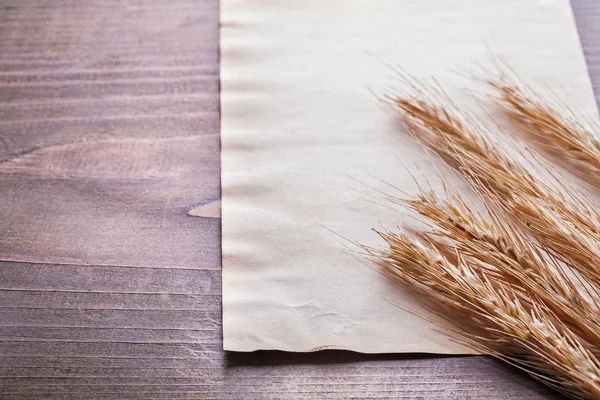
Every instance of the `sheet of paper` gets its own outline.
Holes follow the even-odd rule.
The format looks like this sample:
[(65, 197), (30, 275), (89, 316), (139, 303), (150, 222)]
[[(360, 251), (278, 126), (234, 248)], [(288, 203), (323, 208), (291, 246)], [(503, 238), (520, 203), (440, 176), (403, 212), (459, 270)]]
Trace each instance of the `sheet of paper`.
[(467, 89), (474, 84), (458, 73), (491, 63), (491, 54), (500, 55), (528, 79), (538, 81), (571, 98), (589, 114), (596, 115), (594, 97), (568, 0), (376, 0), (221, 0), (223, 294), (224, 350), (249, 351), (264, 349), (311, 351), (331, 348), (373, 353), (386, 352), (463, 353), (468, 350), (450, 341), (431, 324), (402, 309), (422, 311), (414, 300), (346, 250), (340, 236), (366, 244), (380, 244), (372, 229), (381, 223), (388, 228), (404, 225), (400, 216), (369, 202), (361, 192), (363, 184), (379, 178), (414, 194), (416, 186), (405, 166), (420, 165), (419, 177), (433, 174), (411, 139), (401, 132), (390, 112), (381, 108), (373, 93), (384, 95), (398, 82), (388, 65), (398, 66), (419, 79), (434, 76), (460, 106), (474, 104)]

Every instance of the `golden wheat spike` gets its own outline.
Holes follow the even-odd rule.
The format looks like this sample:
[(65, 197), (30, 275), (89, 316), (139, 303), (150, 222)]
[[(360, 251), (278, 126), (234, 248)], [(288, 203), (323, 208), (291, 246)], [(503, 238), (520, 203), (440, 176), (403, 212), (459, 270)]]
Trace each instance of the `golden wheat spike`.
[(468, 262), (459, 251), (452, 262), (430, 242), (426, 233), (420, 233), (419, 240), (400, 233), (378, 232), (388, 245), (386, 249), (379, 250), (366, 248), (387, 276), (429, 301), (433, 311), (456, 322), (456, 327), (442, 325), (447, 329), (466, 338), (464, 343), (482, 352), (493, 355), (522, 369), (535, 378), (575, 399), (600, 399), (600, 366), (598, 360), (572, 332), (543, 305), (525, 297), (527, 304), (523, 303), (523, 294), (515, 290), (509, 285), (490, 281), (484, 270)]
[(458, 251), (469, 261), (485, 271), (486, 276), (495, 281), (501, 281), (515, 290), (541, 302), (554, 313), (575, 333), (589, 345), (589, 349), (596, 357), (600, 357), (600, 307), (585, 291), (574, 277), (566, 274), (554, 259), (538, 250), (516, 227), (502, 221), (493, 209), (488, 209), (489, 221), (484, 218), (470, 207), (446, 184), (446, 196), (442, 198), (432, 191), (423, 189), (412, 199), (404, 199), (388, 196), (389, 200), (403, 205), (417, 212), (421, 219), (432, 229), (428, 234), (428, 241), (434, 244), (436, 248), (448, 258)]
[(520, 133), (538, 148), (549, 158), (591, 185), (600, 188), (600, 141), (591, 125), (576, 117), (570, 108), (556, 100), (552, 101), (536, 92), (533, 88), (522, 83), (512, 74), (508, 72), (503, 72), (493, 79), (488, 79), (488, 84), (495, 90), (497, 103), (502, 106), (503, 114), (516, 126), (520, 128), (516, 132)]

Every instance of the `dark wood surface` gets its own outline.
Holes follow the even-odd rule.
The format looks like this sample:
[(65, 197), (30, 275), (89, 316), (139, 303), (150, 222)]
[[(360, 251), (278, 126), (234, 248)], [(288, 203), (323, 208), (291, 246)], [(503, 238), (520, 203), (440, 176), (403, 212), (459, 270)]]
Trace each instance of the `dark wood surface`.
[[(447, 357), (383, 355), (372, 356), (338, 351), (303, 354), (267, 352), (225, 355), (221, 349), (218, 26), (217, 0), (0, 0), (0, 399), (339, 399), (364, 398), (463, 399), (549, 399), (558, 397), (520, 373), (486, 357)], [(592, 78), (600, 84), (600, 2), (580, 0), (573, 3)]]

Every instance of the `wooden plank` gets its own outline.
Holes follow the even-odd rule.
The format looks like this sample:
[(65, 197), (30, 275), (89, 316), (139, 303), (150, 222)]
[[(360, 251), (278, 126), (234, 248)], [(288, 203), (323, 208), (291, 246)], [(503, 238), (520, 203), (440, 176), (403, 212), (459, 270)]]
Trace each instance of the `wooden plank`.
[(215, 178), (219, 176), (218, 153), (218, 135), (198, 135), (184, 138), (87, 140), (77, 143), (46, 146), (29, 151), (1, 164), (0, 173), (0, 204), (9, 204), (0, 223), (0, 253), (4, 260), (55, 263), (200, 268), (219, 268), (219, 214), (203, 217), (192, 217), (187, 213), (200, 205), (206, 205), (218, 200), (219, 183)]
[[(5, 0), (0, 3), (0, 273), (0, 399), (296, 399), (399, 398), (432, 399), (546, 399), (560, 398), (522, 374), (487, 357), (438, 357), (411, 355), (364, 355), (334, 350), (305, 355), (270, 352), (225, 355), (221, 350), (218, 74), (218, 0), (64, 0), (60, 1)], [(593, 80), (600, 85), (600, 7), (593, 0), (578, 0), (573, 3)]]

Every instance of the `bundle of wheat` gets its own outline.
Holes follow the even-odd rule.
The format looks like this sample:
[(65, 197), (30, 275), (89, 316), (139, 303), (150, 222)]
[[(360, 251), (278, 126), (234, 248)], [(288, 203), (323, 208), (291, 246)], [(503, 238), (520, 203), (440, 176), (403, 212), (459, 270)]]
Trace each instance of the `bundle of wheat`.
[[(494, 139), (486, 127), (458, 109), (439, 89), (411, 83), (411, 95), (392, 98), (405, 128), (465, 177), (480, 196), (487, 208), (485, 217), (475, 211), (446, 184), (444, 197), (422, 188), (415, 198), (402, 199), (387, 195), (388, 200), (400, 204), (417, 213), (428, 228), (409, 230), (410, 234), (377, 231), (388, 245), (382, 249), (365, 247), (367, 254), (395, 281), (407, 287), (422, 298), (434, 312), (444, 316), (452, 322), (443, 326), (451, 332), (460, 334), (466, 344), (522, 368), (532, 376), (573, 398), (582, 399), (600, 399), (600, 304), (597, 299), (600, 292), (600, 211), (590, 199), (573, 187), (538, 177)], [(579, 138), (569, 156), (592, 167), (600, 160), (592, 151), (585, 153), (576, 148), (589, 146), (577, 123), (554, 115), (556, 111), (536, 104), (512, 86), (499, 81), (493, 81), (514, 122), (527, 126), (528, 137), (553, 136), (554, 145), (543, 148), (555, 157), (559, 147), (574, 135)]]

